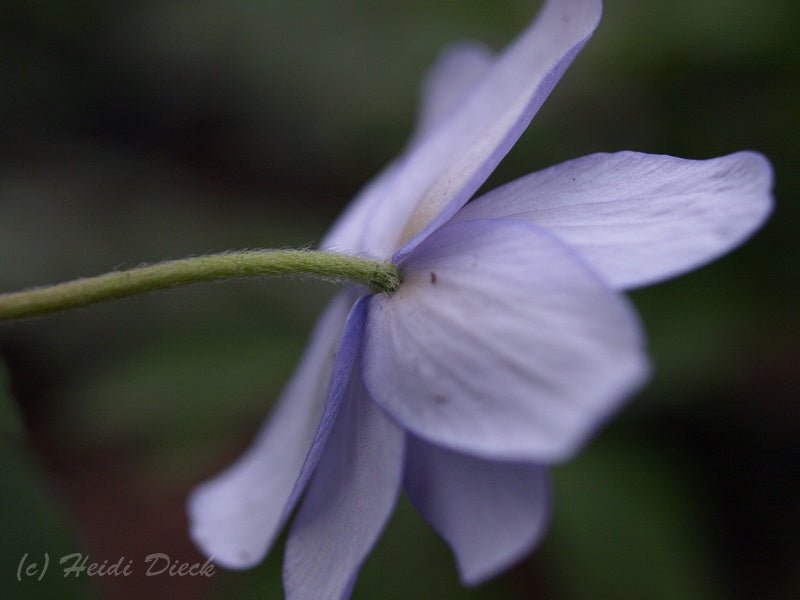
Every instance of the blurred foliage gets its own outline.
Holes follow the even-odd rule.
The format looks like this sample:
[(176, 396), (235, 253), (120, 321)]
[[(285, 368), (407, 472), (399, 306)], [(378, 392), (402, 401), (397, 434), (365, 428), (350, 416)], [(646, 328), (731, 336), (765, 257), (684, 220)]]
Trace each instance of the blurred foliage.
[[(680, 279), (632, 294), (649, 332), (655, 380), (576, 460), (557, 468), (555, 525), (541, 550), (504, 576), (474, 590), (461, 589), (448, 549), (404, 501), (359, 578), (355, 598), (794, 598), (800, 596), (800, 464), (797, 415), (800, 263), (795, 235), (800, 210), (797, 124), (800, 83), (800, 4), (793, 0), (679, 0), (667, 3), (608, 0), (600, 27), (529, 129), (485, 187), (585, 153), (626, 149), (704, 158), (747, 148), (764, 152), (775, 166), (777, 207), (772, 220), (750, 243), (715, 264)], [(537, 3), (524, 0), (326, 2), (322, 0), (141, 1), (74, 0), (66, 3), (0, 0), (0, 257), (0, 287), (10, 290), (155, 260), (236, 248), (311, 245), (362, 184), (401, 148), (413, 122), (418, 81), (443, 45), (469, 37), (501, 49), (531, 18)], [(201, 560), (187, 540), (182, 502), (189, 488), (226, 464), (247, 443), (290, 373), (316, 313), (333, 290), (323, 283), (266, 281), (180, 290), (1, 328), (0, 346), (37, 460), (33, 462), (13, 420), (2, 417), (2, 597), (87, 597), (83, 584), (52, 579), (22, 592), (10, 578), (23, 552), (78, 552), (50, 499), (62, 502), (93, 557), (168, 550), (183, 560)], [(100, 581), (101, 592), (109, 598), (280, 598), (280, 547), (262, 566), (248, 573), (219, 573), (208, 581)], [(47, 470), (48, 484), (29, 467), (35, 463)]]
[(554, 526), (549, 541), (554, 568), (558, 570), (557, 585), (572, 598), (620, 600), (631, 598), (701, 600), (711, 600), (722, 597), (719, 577), (710, 566), (711, 550), (698, 525), (707, 517), (707, 502), (702, 489), (675, 464), (670, 452), (662, 452), (657, 444), (608, 443), (605, 439), (565, 469), (558, 471)]
[(74, 535), (67, 523), (36, 463), (30, 457), (28, 444), (15, 406), (7, 392), (7, 378), (4, 370), (0, 370), (0, 455), (3, 459), (0, 474), (0, 530), (3, 534), (3, 541), (0, 545), (0, 562), (3, 566), (0, 582), (0, 595), (5, 598), (24, 597), (31, 600), (56, 598), (81, 599), (96, 597), (87, 578), (66, 579), (60, 575), (58, 560), (61, 556), (82, 551), (74, 539)]

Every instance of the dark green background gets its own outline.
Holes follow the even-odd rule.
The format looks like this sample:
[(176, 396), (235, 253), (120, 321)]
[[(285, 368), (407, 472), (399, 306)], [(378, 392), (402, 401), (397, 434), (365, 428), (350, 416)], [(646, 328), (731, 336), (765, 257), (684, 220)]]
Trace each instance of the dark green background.
[[(365, 599), (722, 599), (800, 598), (800, 474), (798, 400), (798, 191), (800, 52), (800, 4), (793, 0), (721, 0), (656, 2), (609, 0), (598, 31), (489, 185), (586, 153), (627, 149), (703, 159), (749, 148), (766, 153), (776, 169), (776, 212), (765, 228), (748, 244), (712, 266), (632, 295), (648, 328), (655, 380), (573, 461), (556, 470), (555, 522), (542, 548), (509, 573), (473, 591), (460, 588), (448, 550), (404, 502), (365, 566), (353, 597)], [(0, 290), (12, 290), (155, 260), (236, 248), (301, 246), (313, 243), (363, 183), (400, 149), (412, 125), (420, 77), (445, 43), (472, 37), (501, 48), (531, 20), (536, 1), (434, 0), (352, 2), (239, 0), (18, 2), (2, 0), (0, 18)], [(244, 447), (291, 370), (317, 311), (334, 290), (323, 283), (264, 281), (180, 290), (0, 328), (0, 345), (15, 403), (0, 405), (0, 596), (4, 598), (280, 598), (280, 547), (262, 566), (248, 573), (217, 573), (212, 579), (145, 577), (63, 580), (54, 566), (42, 581), (15, 581), (20, 558), (84, 551), (97, 561), (131, 558), (141, 575), (147, 553), (164, 552), (181, 561), (202, 560), (187, 540), (183, 502), (188, 489), (220, 468)]]

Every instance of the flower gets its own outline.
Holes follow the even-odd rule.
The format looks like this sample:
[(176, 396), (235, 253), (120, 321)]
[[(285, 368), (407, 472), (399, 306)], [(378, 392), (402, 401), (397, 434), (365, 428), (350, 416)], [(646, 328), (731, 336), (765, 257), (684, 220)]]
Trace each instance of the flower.
[(418, 129), (405, 151), (358, 196), (324, 239), (322, 247), (395, 262), (404, 276), (400, 289), (388, 296), (350, 287), (339, 294), (320, 318), (301, 363), (253, 444), (234, 465), (196, 490), (188, 501), (192, 535), (199, 547), (223, 567), (244, 568), (259, 563), (296, 507), (286, 546), (283, 581), (289, 599), (348, 597), (361, 564), (391, 515), (400, 488), (453, 549), (463, 583), (476, 584), (506, 568), (536, 546), (548, 522), (550, 492), (547, 466), (571, 457), (593, 433), (647, 378), (649, 367), (639, 320), (621, 291), (660, 281), (698, 267), (737, 246), (759, 227), (771, 210), (771, 168), (764, 157), (748, 151), (703, 162), (629, 152), (590, 155), (526, 176), (467, 203), (516, 140), (599, 23), (600, 0), (548, 0), (534, 23), (496, 59), (480, 44), (460, 44), (444, 52), (425, 83)]

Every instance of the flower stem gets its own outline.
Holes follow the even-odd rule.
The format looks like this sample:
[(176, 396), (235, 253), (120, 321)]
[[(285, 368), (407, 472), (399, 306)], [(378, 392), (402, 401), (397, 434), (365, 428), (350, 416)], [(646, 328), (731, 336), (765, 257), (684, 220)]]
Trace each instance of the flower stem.
[(317, 251), (295, 250), (259, 250), (253, 251), (231, 252), (169, 261), (48, 286), (0, 295), (0, 321), (26, 318), (164, 289), (204, 282), (246, 277), (267, 276), (306, 276), (339, 282), (348, 281), (366, 284), (376, 292), (392, 293), (400, 285), (400, 272), (394, 265), (346, 255)]

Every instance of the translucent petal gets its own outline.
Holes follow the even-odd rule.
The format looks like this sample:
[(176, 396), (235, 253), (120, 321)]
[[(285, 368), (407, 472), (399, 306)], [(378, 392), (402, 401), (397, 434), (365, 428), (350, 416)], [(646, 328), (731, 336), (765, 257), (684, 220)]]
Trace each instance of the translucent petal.
[(454, 218), (453, 222), (490, 218), (510, 218), (528, 221), (546, 228), (577, 250), (614, 287), (624, 289), (645, 285), (675, 276), (705, 264), (736, 247), (762, 225), (772, 208), (772, 172), (768, 161), (759, 154), (747, 152), (701, 161), (629, 152), (597, 154), (570, 161), (527, 176), (492, 191), (464, 207)]
[[(350, 232), (356, 230), (363, 232), (355, 251), (378, 258), (388, 258), (404, 243), (397, 256), (399, 261), (425, 236), (444, 222), (473, 195), (520, 136), (564, 72), (595, 29), (601, 14), (601, 0), (548, 0), (534, 22), (488, 66), (482, 59), (471, 60), (458, 55), (449, 65), (447, 55), (436, 65), (424, 93), (421, 127), (426, 134), (415, 137), (413, 145), (384, 172), (379, 185), (372, 185), (368, 197), (359, 198), (336, 228), (336, 235), (325, 241), (330, 247), (349, 248), (341, 239), (350, 239)], [(445, 95), (447, 79), (465, 88)]]
[(416, 132), (421, 135), (429, 132), (436, 126), (445, 121), (452, 112), (457, 109), (459, 103), (473, 86), (479, 83), (492, 64), (493, 56), (491, 52), (485, 45), (474, 42), (464, 42), (450, 46), (442, 51), (426, 77), (422, 88), (420, 108)]
[[(318, 457), (311, 451), (320, 446), (328, 431), (344, 388), (335, 381), (344, 376), (347, 381), (355, 356), (346, 346), (354, 333), (359, 338), (362, 330), (348, 323), (350, 331), (338, 353), (335, 367), (334, 356), (353, 301), (352, 292), (345, 292), (336, 297), (318, 321), (307, 349), (294, 375), (284, 391), (274, 410), (249, 448), (236, 462), (214, 478), (198, 486), (189, 497), (188, 508), (191, 537), (206, 555), (213, 556), (216, 563), (229, 568), (248, 568), (261, 561), (285, 522), (308, 478)], [(329, 388), (333, 370), (334, 383)]]
[(369, 250), (366, 238), (372, 236), (389, 238), (397, 236), (396, 227), (388, 223), (383, 223), (383, 228), (379, 230), (377, 225), (371, 218), (374, 211), (379, 210), (382, 204), (391, 201), (388, 192), (392, 187), (395, 178), (399, 173), (397, 160), (386, 166), (377, 176), (367, 183), (339, 216), (319, 244), (321, 250), (382, 258)]
[(462, 581), (469, 586), (480, 583), (512, 565), (531, 551), (541, 539), (549, 522), (551, 501), (550, 479), (547, 468), (531, 463), (490, 461), (450, 451), (409, 435), (407, 450), (405, 484), (410, 500), (432, 526), (451, 546), (456, 556)]
[(384, 221), (382, 227), (372, 218), (373, 212), (382, 210), (381, 204), (394, 202), (388, 191), (396, 183), (393, 178), (403, 175), (399, 166), (432, 129), (448, 116), (468, 89), (472, 87), (491, 64), (491, 55), (485, 47), (476, 43), (461, 43), (446, 49), (437, 60), (426, 77), (421, 96), (418, 122), (415, 133), (401, 157), (391, 163), (377, 176), (365, 186), (338, 219), (320, 244), (320, 249), (358, 254), (371, 254), (368, 239), (396, 239), (399, 234), (398, 224)]
[[(602, 8), (600, 0), (548, 0), (531, 26), (500, 54), (478, 83), (472, 86), (447, 119), (434, 129), (402, 166), (403, 174), (390, 192), (391, 206), (373, 219), (379, 224), (386, 222), (403, 224), (399, 242), (405, 244), (395, 255), (400, 261), (424, 238), (448, 219), (473, 195), (521, 135), (572, 61), (592, 34), (599, 20)], [(375, 240), (374, 247), (388, 253), (397, 247), (397, 241)]]
[(405, 279), (395, 294), (372, 296), (366, 326), (362, 365), (365, 384), (372, 398), (414, 434), (438, 445), (491, 459), (546, 463), (570, 456), (596, 427), (644, 381), (648, 369), (639, 322), (626, 299), (614, 292), (560, 242), (532, 224), (489, 219), (444, 226), (425, 240), (401, 267)]
[(354, 369), (348, 390), (315, 473), (296, 517), (291, 527), (284, 560), (284, 584), (288, 600), (340, 599), (348, 596), (362, 563), (382, 531), (394, 508), (402, 476), (404, 433), (371, 401), (363, 387), (359, 373)]

